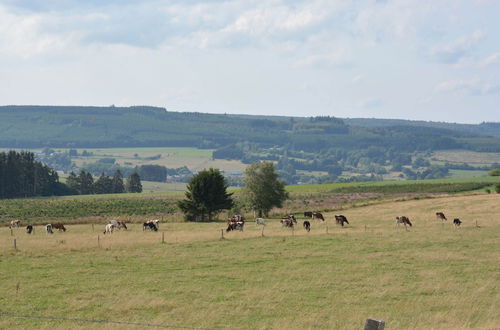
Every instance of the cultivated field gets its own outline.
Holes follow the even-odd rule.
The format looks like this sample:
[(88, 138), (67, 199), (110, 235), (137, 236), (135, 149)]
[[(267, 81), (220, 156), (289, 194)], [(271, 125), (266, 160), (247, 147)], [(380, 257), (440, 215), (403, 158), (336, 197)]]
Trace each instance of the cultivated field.
[[(227, 171), (244, 171), (246, 165), (239, 161), (231, 160), (212, 160), (212, 154), (213, 150), (206, 149), (163, 147), (159, 148), (111, 148), (89, 149), (77, 149), (79, 154), (85, 150), (94, 154), (88, 157), (84, 157), (80, 156), (72, 159), (78, 167), (82, 166), (86, 163), (91, 163), (103, 158), (115, 158), (117, 163), (123, 166), (131, 167), (145, 165), (162, 165), (171, 168), (178, 168), (186, 165), (191, 171), (198, 171), (212, 167)], [(159, 154), (161, 158), (156, 158)]]
[[(500, 246), (500, 204), (498, 195), (474, 195), (394, 202), (342, 210), (352, 224), (344, 228), (334, 225), (333, 213), (327, 213), (327, 223), (312, 221), (312, 231), (308, 234), (299, 226), (293, 231), (281, 227), (277, 219), (268, 220), (264, 233), (252, 223), (247, 223), (244, 232), (225, 233), (225, 240), (219, 239), (225, 223), (165, 223), (160, 225), (160, 232), (143, 232), (139, 225), (106, 236), (102, 235), (103, 225), (70, 225), (67, 232), (47, 236), (38, 225), (35, 235), (29, 236), (19, 229), (0, 228), (0, 315), (0, 328), (83, 329), (143, 329), (145, 323), (164, 326), (251, 329), (361, 329), (367, 317), (385, 319), (387, 329), (491, 329), (500, 327)], [(459, 217), (463, 220), (462, 228), (455, 229), (450, 221), (442, 224), (435, 219), (435, 211), (444, 211), (450, 218)], [(395, 215), (408, 215), (415, 225), (408, 230), (395, 226)], [(69, 320), (14, 317), (14, 315), (48, 316), (79, 319)], [(87, 322), (83, 319), (139, 323), (143, 325)], [(12, 247), (15, 238), (18, 250)]]

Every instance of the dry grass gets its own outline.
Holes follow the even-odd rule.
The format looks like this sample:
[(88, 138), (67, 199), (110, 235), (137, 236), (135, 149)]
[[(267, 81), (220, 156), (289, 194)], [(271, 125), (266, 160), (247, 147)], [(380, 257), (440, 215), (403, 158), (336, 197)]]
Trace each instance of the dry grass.
[[(327, 223), (312, 221), (312, 231), (308, 234), (299, 226), (294, 232), (280, 227), (277, 219), (270, 220), (261, 238), (261, 229), (248, 222), (244, 232), (225, 233), (225, 240), (219, 240), (224, 223), (172, 223), (160, 224), (167, 244), (161, 244), (161, 233), (145, 232), (136, 224), (130, 230), (102, 236), (103, 226), (79, 225), (70, 226), (67, 232), (48, 236), (38, 227), (35, 235), (29, 236), (18, 228), (12, 237), (8, 228), (0, 228), (0, 284), (3, 290), (0, 300), (1, 312), (137, 322), (194, 327), (272, 329), (361, 329), (367, 317), (386, 319), (388, 329), (441, 329), (498, 328), (500, 324), (500, 275), (499, 268), (500, 204), (497, 195), (476, 195), (387, 203), (342, 211), (352, 223), (344, 228), (334, 225), (333, 214), (327, 214)], [(71, 328), (99, 329), (124, 328), (115, 324), (98, 324), (64, 321), (7, 318), (0, 316), (0, 328), (19, 328), (64, 329)], [(464, 222), (462, 228), (454, 229), (450, 221), (442, 225), (433, 215), (438, 211), (444, 211), (449, 218), (460, 217)], [(408, 230), (395, 225), (395, 215), (408, 215), (415, 226)], [(18, 239), (19, 251), (13, 251), (12, 238)]]

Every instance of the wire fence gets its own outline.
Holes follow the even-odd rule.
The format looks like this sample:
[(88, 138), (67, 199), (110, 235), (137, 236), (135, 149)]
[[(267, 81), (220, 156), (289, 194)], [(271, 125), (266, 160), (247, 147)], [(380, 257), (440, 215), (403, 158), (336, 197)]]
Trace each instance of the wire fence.
[(120, 325), (125, 325), (145, 327), (165, 328), (172, 329), (184, 329), (207, 330), (221, 330), (216, 328), (204, 328), (185, 326), (181, 326), (158, 324), (135, 322), (120, 321), (106, 320), (102, 320), (79, 318), (56, 317), (54, 316), (28, 315), (5, 313), (0, 313), (0, 317), (11, 318), (16, 318), (39, 319), (46, 320), (63, 321), (67, 321), (87, 323), (113, 324)]

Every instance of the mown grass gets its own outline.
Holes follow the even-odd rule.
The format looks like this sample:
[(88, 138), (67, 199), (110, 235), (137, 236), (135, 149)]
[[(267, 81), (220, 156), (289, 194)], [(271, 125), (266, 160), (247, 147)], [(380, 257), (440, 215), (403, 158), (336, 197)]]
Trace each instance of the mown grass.
[[(14, 237), (7, 228), (0, 229), (0, 284), (3, 290), (0, 300), (0, 313), (9, 313), (139, 322), (176, 326), (251, 329), (361, 329), (367, 317), (385, 319), (388, 329), (442, 329), (497, 328), (500, 323), (500, 283), (498, 238), (500, 234), (500, 204), (497, 195), (475, 195), (388, 203), (343, 211), (352, 224), (344, 228), (333, 225), (333, 213), (326, 214), (327, 223), (313, 221), (311, 234), (298, 227), (294, 232), (281, 228), (277, 220), (269, 220), (262, 238), (260, 228), (249, 222), (244, 232), (227, 233), (224, 240), (219, 239), (224, 223), (174, 223), (160, 224), (167, 244), (161, 244), (161, 233), (144, 232), (137, 226), (105, 236), (89, 225), (69, 226), (68, 231), (48, 236), (38, 227), (35, 235), (29, 237), (19, 229), (14, 230)], [(0, 328), (83, 329), (114, 328), (118, 325), (4, 317), (0, 316)], [(450, 223), (436, 222), (435, 211), (444, 211), (450, 218), (460, 216), (464, 227), (455, 230)], [(402, 214), (408, 215), (415, 225), (407, 231), (394, 225), (394, 216)], [(16, 237), (19, 251), (14, 251), (11, 243)], [(96, 243), (100, 234), (100, 248)]]

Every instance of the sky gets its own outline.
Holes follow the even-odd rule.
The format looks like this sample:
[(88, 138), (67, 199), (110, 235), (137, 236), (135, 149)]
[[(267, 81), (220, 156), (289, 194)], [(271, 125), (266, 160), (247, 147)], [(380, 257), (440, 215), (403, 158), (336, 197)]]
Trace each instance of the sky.
[(0, 0), (0, 105), (114, 105), (118, 106), (149, 105), (164, 107), (172, 111), (266, 115), (394, 118), (469, 123), (500, 121), (500, 0), (293, 0), (289, 1), (271, 0), (199, 1), (193, 0)]

